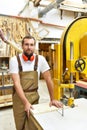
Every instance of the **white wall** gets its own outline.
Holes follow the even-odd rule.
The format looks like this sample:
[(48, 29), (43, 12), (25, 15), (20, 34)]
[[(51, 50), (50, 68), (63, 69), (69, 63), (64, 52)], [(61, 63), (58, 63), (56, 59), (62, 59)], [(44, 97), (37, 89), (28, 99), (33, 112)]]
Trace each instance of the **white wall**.
[(22, 14), (21, 12), (21, 16), (26, 17), (36, 17), (37, 13), (37, 8), (34, 7), (32, 2), (29, 2), (29, 0), (0, 0), (0, 14), (9, 15), (17, 16), (19, 13), (24, 7), (28, 2), (29, 4), (28, 5), (23, 12)]
[(27, 0), (0, 0), (0, 14), (13, 15), (17, 15), (21, 9), (22, 9), (25, 4)]

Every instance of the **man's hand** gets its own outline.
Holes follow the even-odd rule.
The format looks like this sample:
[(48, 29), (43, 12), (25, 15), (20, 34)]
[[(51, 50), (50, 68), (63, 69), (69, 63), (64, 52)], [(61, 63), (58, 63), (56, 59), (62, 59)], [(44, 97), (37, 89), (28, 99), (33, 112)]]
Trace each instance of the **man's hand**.
[(25, 104), (25, 110), (27, 114), (28, 118), (29, 118), (30, 113), (30, 109), (33, 109), (33, 107), (29, 102)]
[(56, 100), (52, 100), (50, 103), (50, 106), (52, 106), (52, 105), (57, 107), (58, 108), (62, 108), (63, 106), (63, 105), (60, 101)]

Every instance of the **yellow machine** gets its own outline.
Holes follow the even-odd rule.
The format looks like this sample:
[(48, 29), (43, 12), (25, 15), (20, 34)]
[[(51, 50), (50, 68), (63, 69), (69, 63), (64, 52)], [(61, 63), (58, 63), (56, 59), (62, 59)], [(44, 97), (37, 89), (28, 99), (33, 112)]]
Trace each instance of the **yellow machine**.
[[(61, 44), (56, 44), (54, 48), (55, 48), (55, 52), (54, 57), (56, 65), (55, 63), (54, 68), (54, 82), (55, 88), (54, 93), (55, 91), (55, 97), (56, 99), (65, 101), (66, 99), (66, 105), (70, 105), (68, 106), (73, 107), (74, 105), (74, 84), (79, 80), (83, 80), (87, 78), (87, 17), (80, 17), (76, 19), (64, 30), (64, 31), (61, 38), (60, 43)], [(68, 88), (70, 93), (70, 94), (67, 98), (64, 94), (65, 90), (65, 88)]]

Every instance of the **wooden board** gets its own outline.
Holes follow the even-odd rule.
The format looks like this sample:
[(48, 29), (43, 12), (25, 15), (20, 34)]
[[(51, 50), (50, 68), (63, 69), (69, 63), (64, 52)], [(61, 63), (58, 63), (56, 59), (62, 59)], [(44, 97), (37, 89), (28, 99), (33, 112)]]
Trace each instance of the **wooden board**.
[(9, 95), (0, 96), (0, 107), (11, 106), (13, 104), (12, 101), (12, 95), (13, 94)]
[[(49, 112), (54, 111), (61, 111), (62, 109), (63, 108), (58, 108), (54, 106), (51, 106), (50, 108), (49, 103), (40, 103), (42, 104), (33, 105), (33, 108), (35, 109), (31, 109), (31, 112), (34, 116), (36, 114), (40, 114)], [(64, 106), (64, 108), (68, 108), (68, 106)]]
[(0, 103), (0, 108), (3, 107), (12, 106), (13, 104), (13, 102), (5, 102), (1, 104)]
[(50, 107), (49, 104), (50, 103), (44, 103), (42, 104), (33, 105), (33, 108), (35, 109), (31, 109), (32, 114), (36, 114), (48, 112), (55, 110), (57, 110), (59, 109), (54, 106)]

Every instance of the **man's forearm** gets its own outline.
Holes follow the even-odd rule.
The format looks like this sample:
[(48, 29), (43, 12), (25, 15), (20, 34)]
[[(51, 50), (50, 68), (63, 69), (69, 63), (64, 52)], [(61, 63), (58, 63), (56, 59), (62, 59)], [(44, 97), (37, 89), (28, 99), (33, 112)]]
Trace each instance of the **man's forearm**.
[(50, 72), (49, 70), (45, 72), (44, 71), (43, 76), (46, 82), (50, 96), (50, 97), (51, 102), (54, 98), (54, 87), (53, 83)]
[(26, 98), (22, 88), (21, 86), (16, 87), (15, 85), (15, 87), (16, 91), (19, 97), (23, 103), (24, 105), (28, 102), (27, 98)]
[(53, 83), (52, 81), (51, 81), (46, 81), (48, 89), (50, 96), (50, 97), (51, 102), (54, 98), (54, 94)]

